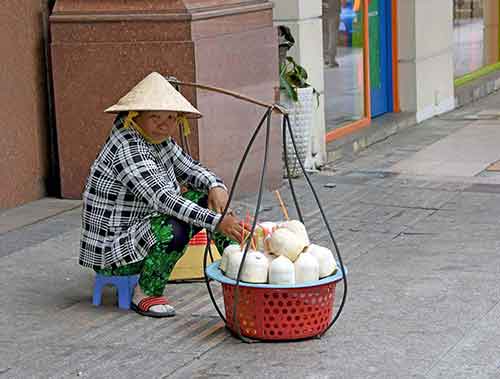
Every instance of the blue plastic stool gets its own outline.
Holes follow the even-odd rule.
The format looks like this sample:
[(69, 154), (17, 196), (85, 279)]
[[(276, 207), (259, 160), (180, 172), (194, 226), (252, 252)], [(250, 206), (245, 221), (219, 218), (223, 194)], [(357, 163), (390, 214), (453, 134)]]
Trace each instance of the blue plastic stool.
[(96, 274), (93, 296), (93, 305), (98, 306), (101, 304), (102, 298), (102, 290), (105, 286), (109, 284), (114, 285), (117, 290), (118, 294), (118, 305), (120, 309), (130, 309), (130, 306), (134, 288), (137, 284), (140, 275), (124, 276), (107, 276), (99, 274)]

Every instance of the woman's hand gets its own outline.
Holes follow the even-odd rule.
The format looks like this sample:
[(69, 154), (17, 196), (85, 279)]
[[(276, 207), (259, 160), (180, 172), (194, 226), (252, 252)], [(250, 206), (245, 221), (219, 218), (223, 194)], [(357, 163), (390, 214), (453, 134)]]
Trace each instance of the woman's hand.
[(215, 187), (210, 189), (208, 195), (208, 208), (218, 213), (222, 214), (226, 205), (228, 201), (229, 196), (225, 189), (221, 187)]
[(227, 214), (220, 222), (217, 227), (217, 231), (223, 234), (231, 239), (240, 243), (244, 240), (243, 231), (245, 229), (245, 236), (250, 230), (249, 226), (240, 221), (237, 217), (232, 214)]

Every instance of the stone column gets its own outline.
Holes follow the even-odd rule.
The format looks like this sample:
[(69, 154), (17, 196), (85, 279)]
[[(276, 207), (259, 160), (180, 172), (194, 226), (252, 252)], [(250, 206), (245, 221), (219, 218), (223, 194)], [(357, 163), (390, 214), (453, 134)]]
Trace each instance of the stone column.
[(322, 14), (322, 4), (321, 0), (271, 0), (275, 4), (274, 15), (274, 19), (275, 25), (286, 25), (290, 28), (296, 42), (294, 47), (288, 53), (301, 65), (307, 70), (310, 78), (310, 82), (320, 94), (319, 106), (315, 107), (313, 123), (314, 127), (311, 134), (310, 152), (306, 161), (306, 166), (313, 169), (319, 167), (325, 163), (326, 157), (325, 135), (324, 82), (323, 39)]
[[(174, 76), (183, 81), (195, 81), (236, 91), (272, 104), (278, 82), (278, 36), (272, 20), (272, 4), (265, 0), (176, 0), (168, 1), (146, 0), (57, 0), (51, 20), (54, 85), (63, 197), (79, 198), (91, 164), (109, 132), (114, 117), (102, 113), (105, 108), (113, 103), (136, 83), (152, 71)], [(182, 88), (181, 92), (205, 115), (202, 119), (192, 124), (192, 154), (220, 175), (230, 184), (243, 151), (264, 109), (220, 95), (191, 88)], [(256, 190), (258, 182), (255, 178), (260, 171), (264, 138), (264, 132), (249, 159), (240, 183), (240, 191), (251, 192)], [(268, 185), (274, 188), (281, 180), (281, 143), (279, 127), (274, 127), (271, 134), (271, 153), (268, 170)]]
[(484, 60), (486, 65), (497, 63), (500, 59), (499, 54), (500, 45), (499, 36), (500, 31), (499, 30), (500, 6), (498, 0), (484, 0)]
[(454, 108), (453, 23), (453, 0), (398, 0), (399, 65), (400, 101), (402, 111), (416, 112), (416, 117), (418, 122), (448, 111)]

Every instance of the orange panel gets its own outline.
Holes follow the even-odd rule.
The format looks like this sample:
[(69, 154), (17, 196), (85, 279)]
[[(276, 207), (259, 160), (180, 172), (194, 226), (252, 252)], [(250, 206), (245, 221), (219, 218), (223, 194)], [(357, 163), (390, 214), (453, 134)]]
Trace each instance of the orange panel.
[(365, 118), (340, 128), (331, 131), (326, 134), (326, 141), (327, 143), (343, 137), (364, 128), (369, 126), (371, 122), (370, 118)]

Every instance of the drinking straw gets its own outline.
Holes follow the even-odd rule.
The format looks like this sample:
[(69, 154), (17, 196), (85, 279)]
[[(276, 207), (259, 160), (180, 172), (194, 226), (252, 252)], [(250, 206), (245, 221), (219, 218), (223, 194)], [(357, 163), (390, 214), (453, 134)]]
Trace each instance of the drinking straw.
[(282, 212), (284, 216), (287, 221), (289, 220), (289, 217), (288, 212), (284, 203), (282, 199), (278, 190), (276, 190), (275, 193), (280, 205)]
[(244, 251), (243, 250), (244, 240), (244, 235), (245, 229), (243, 221), (242, 224), (241, 235), (240, 250)]

